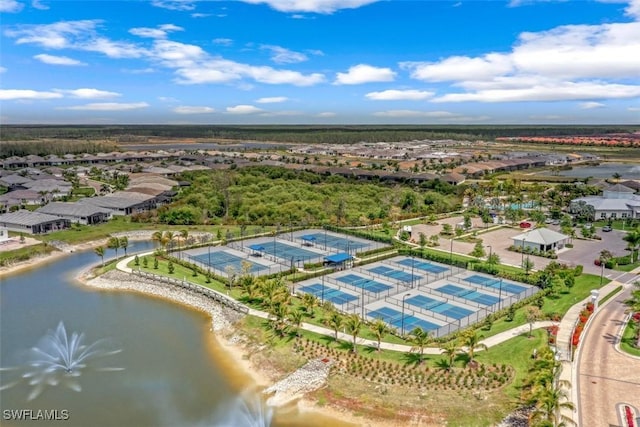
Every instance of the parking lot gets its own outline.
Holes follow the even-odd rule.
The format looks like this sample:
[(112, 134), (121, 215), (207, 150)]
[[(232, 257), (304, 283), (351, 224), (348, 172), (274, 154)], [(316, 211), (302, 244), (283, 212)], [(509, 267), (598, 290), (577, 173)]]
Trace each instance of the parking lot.
[[(599, 275), (601, 271), (599, 266), (594, 265), (594, 261), (603, 249), (611, 251), (614, 256), (623, 256), (630, 253), (626, 250), (627, 244), (622, 238), (626, 234), (622, 231), (616, 230), (605, 232), (599, 227), (595, 232), (602, 240), (587, 240), (576, 238), (572, 241), (574, 247), (560, 250), (556, 261), (574, 266), (583, 265), (584, 272)], [(490, 245), (492, 253), (497, 253), (500, 257), (501, 263), (521, 267), (523, 255), (520, 253), (507, 250), (513, 243), (513, 237), (529, 230), (520, 228), (502, 227), (483, 234), (484, 226), (478, 218), (474, 218), (473, 225), (475, 230), (481, 233), (477, 237), (482, 239), (485, 250), (488, 256)], [(452, 240), (440, 237), (438, 249), (466, 255), (470, 254), (474, 250), (475, 243), (465, 242), (457, 240)], [(463, 220), (461, 216), (438, 221), (438, 225), (429, 226), (425, 225), (414, 226), (415, 231), (424, 233), (428, 237), (441, 231), (443, 223), (455, 224)], [(548, 258), (525, 254), (534, 264), (534, 270), (544, 269), (552, 260)], [(546, 227), (552, 230), (560, 232), (560, 225), (547, 224)], [(576, 229), (577, 234), (580, 235), (580, 231)]]

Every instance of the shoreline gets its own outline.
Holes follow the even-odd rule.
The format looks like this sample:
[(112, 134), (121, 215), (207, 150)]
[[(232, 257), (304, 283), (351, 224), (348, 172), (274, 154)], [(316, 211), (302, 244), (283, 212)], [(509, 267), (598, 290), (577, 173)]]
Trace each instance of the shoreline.
[[(258, 365), (251, 357), (252, 353), (246, 345), (244, 337), (234, 332), (233, 324), (242, 318), (242, 315), (202, 295), (194, 294), (183, 288), (164, 284), (160, 285), (150, 280), (137, 278), (133, 281), (128, 273), (114, 270), (93, 278), (87, 268), (76, 276), (75, 281), (84, 287), (99, 292), (107, 292), (120, 291), (137, 293), (147, 297), (158, 298), (204, 314), (210, 319), (209, 329), (204, 331), (207, 341), (206, 345), (210, 352), (210, 357), (225, 367), (239, 369), (241, 380), (237, 377), (229, 379), (236, 386), (246, 389), (257, 390), (261, 392), (283, 380), (280, 375), (262, 364)], [(392, 427), (401, 426), (390, 420), (375, 420), (350, 413), (346, 408), (330, 405), (320, 407), (304, 394), (294, 400), (274, 407), (284, 409), (286, 414), (293, 407), (300, 416), (316, 414), (322, 418), (359, 426), (378, 427)], [(287, 373), (284, 378), (288, 378), (294, 372)], [(224, 353), (215, 352), (216, 349), (222, 349)], [(265, 400), (269, 397), (265, 394)]]

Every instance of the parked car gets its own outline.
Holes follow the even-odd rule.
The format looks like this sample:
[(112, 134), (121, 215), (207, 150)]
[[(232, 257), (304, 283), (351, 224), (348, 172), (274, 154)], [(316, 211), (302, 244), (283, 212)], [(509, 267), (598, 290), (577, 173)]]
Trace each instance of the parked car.
[(550, 224), (554, 222), (555, 221), (551, 218), (546, 218), (544, 222), (546, 223), (544, 224)]
[(560, 224), (560, 220), (556, 219), (555, 218), (552, 222), (552, 225), (558, 225)]
[(531, 228), (531, 223), (529, 222), (524, 221), (519, 224), (520, 228)]
[(608, 232), (612, 231), (612, 227), (608, 225), (606, 225), (602, 227), (602, 231), (604, 232)]

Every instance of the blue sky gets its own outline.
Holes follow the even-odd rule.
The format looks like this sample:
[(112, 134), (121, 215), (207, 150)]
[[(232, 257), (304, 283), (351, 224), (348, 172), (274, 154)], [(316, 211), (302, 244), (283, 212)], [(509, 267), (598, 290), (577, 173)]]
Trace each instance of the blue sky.
[(167, 0), (133, 1), (0, 0), (0, 119), (2, 123), (90, 124), (181, 123), (222, 124), (575, 124), (640, 123), (640, 0), (562, 1), (513, 0), (509, 1), (299, 0), (255, 0), (215, 1)]

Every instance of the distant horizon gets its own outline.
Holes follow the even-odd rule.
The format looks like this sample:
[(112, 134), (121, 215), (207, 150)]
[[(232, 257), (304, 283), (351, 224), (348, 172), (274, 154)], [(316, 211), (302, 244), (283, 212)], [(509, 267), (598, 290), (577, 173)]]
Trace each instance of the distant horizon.
[(0, 0), (2, 58), (0, 68), (0, 123), (10, 125), (218, 125), (383, 126), (406, 125), (486, 125), (505, 126), (640, 125), (640, 0), (502, 0), (498, 1), (456, 0), (215, 0), (63, 1), (41, 0)]

